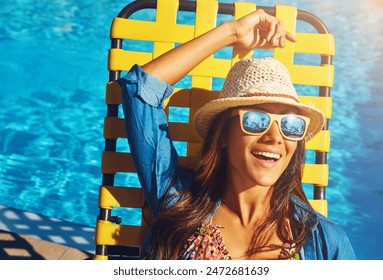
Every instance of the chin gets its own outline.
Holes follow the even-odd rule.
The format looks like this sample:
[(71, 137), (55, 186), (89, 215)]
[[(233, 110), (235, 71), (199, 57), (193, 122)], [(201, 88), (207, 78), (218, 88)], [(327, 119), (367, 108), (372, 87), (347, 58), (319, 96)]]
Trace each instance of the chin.
[(277, 179), (273, 178), (259, 178), (259, 176), (253, 178), (254, 185), (255, 185), (263, 187), (270, 187), (274, 185), (277, 181)]
[(275, 183), (276, 182), (270, 183), (258, 183), (260, 182), (256, 183), (256, 187), (257, 186), (268, 188), (272, 187)]

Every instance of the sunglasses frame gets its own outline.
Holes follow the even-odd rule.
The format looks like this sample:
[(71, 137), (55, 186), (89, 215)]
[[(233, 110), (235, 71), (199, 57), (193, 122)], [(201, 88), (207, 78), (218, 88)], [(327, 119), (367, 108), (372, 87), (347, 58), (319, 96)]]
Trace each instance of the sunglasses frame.
[[(303, 139), (307, 133), (308, 127), (310, 123), (310, 118), (297, 114), (290, 113), (286, 114), (273, 114), (262, 110), (256, 109), (236, 109), (231, 113), (230, 117), (237, 116), (239, 115), (240, 125), (241, 129), (244, 133), (249, 135), (260, 136), (266, 133), (271, 127), (275, 120), (277, 122), (279, 130), (282, 136), (287, 140), (295, 141), (299, 141)], [(246, 112), (258, 112), (263, 113), (269, 116), (270, 120), (270, 124), (269, 125), (265, 130), (265, 131), (259, 133), (251, 132), (248, 131), (244, 129), (243, 124), (243, 117)], [(285, 135), (283, 132), (281, 125), (281, 120), (286, 117), (290, 117), (289, 116), (299, 117), (305, 121), (305, 128), (304, 132), (301, 137), (297, 138), (293, 138)]]

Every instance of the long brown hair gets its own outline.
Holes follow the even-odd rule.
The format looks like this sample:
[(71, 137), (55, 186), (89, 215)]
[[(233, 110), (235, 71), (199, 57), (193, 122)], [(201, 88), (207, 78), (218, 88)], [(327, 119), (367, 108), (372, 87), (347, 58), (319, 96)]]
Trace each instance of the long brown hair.
[[(303, 246), (312, 228), (316, 223), (316, 216), (314, 211), (310, 205), (304, 192), (302, 185), (302, 178), (303, 164), (305, 157), (305, 142), (299, 141), (295, 152), (289, 164), (285, 170), (274, 185), (270, 201), (270, 210), (263, 220), (254, 231), (253, 237), (251, 245), (246, 254), (248, 256), (261, 252), (274, 250), (278, 247), (282, 249), (284, 246), (267, 246), (271, 237), (269, 229), (274, 228), (279, 239), (285, 244), (294, 244), (295, 252), (299, 252)], [(296, 212), (305, 211), (305, 215), (296, 215)], [(293, 253), (290, 255), (280, 256), (283, 258), (288, 258), (293, 257)]]
[[(225, 183), (225, 174), (227, 163), (226, 155), (223, 146), (228, 127), (227, 120), (232, 110), (226, 110), (215, 117), (212, 122), (208, 133), (202, 146), (200, 159), (197, 165), (192, 171), (194, 176), (192, 185), (184, 190), (174, 193), (168, 193), (163, 203), (162, 212), (153, 224), (151, 240), (146, 259), (177, 259), (186, 241), (211, 214), (221, 197)], [(303, 142), (298, 142), (297, 148), (288, 166), (276, 183), (272, 195), (270, 213), (255, 231), (251, 246), (246, 254), (250, 255), (262, 251), (267, 243), (267, 231), (271, 226), (276, 225), (278, 237), (284, 242), (296, 243), (299, 250), (302, 246), (308, 235), (310, 228), (305, 220), (294, 217), (294, 204), (290, 198), (292, 196), (308, 205), (308, 202), (302, 187), (302, 165), (305, 155), (305, 147)], [(294, 237), (292, 241), (290, 232), (286, 231), (286, 217), (290, 222)]]

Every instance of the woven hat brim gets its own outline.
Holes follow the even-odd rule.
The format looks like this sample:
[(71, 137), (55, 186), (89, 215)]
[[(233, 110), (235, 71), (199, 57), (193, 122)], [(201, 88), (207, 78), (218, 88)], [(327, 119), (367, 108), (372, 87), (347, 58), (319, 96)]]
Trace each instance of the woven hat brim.
[(324, 116), (321, 111), (310, 105), (302, 104), (291, 98), (278, 96), (256, 96), (252, 97), (235, 97), (216, 99), (206, 104), (197, 111), (194, 117), (194, 126), (198, 134), (203, 138), (205, 138), (209, 129), (211, 121), (213, 120), (216, 115), (225, 110), (231, 108), (243, 106), (249, 106), (270, 103), (274, 103), (290, 105), (299, 109), (299, 114), (310, 118), (310, 121), (304, 141), (307, 141), (313, 138), (322, 128), (324, 124)]

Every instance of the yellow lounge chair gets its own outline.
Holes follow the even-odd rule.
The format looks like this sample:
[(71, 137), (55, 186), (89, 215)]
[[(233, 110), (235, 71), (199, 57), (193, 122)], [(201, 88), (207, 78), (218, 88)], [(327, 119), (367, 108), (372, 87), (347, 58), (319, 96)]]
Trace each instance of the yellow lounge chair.
[[(256, 9), (256, 5), (252, 3), (223, 4), (213, 0), (181, 1), (175, 0), (139, 0), (127, 5), (113, 21), (111, 28), (111, 46), (109, 53), (108, 65), (110, 76), (106, 91), (107, 114), (104, 125), (105, 150), (102, 156), (102, 167), (103, 179), (99, 194), (100, 215), (98, 216), (95, 235), (96, 251), (94, 258), (100, 260), (116, 258), (138, 259), (140, 247), (150, 226), (150, 213), (145, 204), (145, 198), (140, 188), (122, 185), (115, 186), (115, 176), (123, 173), (134, 174), (135, 168), (130, 153), (118, 151), (117, 139), (122, 139), (127, 145), (124, 121), (120, 110), (121, 94), (119, 86), (115, 81), (120, 77), (121, 71), (129, 70), (134, 64), (143, 64), (171, 49), (177, 44), (187, 41), (215, 27), (219, 17), (238, 18)], [(330, 148), (330, 132), (328, 128), (328, 121), (331, 117), (332, 109), (330, 90), (333, 84), (334, 69), (332, 65), (332, 58), (335, 52), (334, 38), (328, 31), (325, 25), (314, 15), (291, 6), (277, 6), (273, 7), (258, 7), (283, 20), (285, 29), (297, 37), (297, 43), (286, 42), (286, 48), (266, 51), (286, 65), (292, 77), (293, 83), (298, 86), (310, 86), (310, 92), (315, 88), (315, 94), (299, 97), (302, 103), (311, 103), (322, 111), (327, 119), (324, 129), (313, 139), (307, 143), (307, 150), (312, 152), (312, 162), (305, 164), (303, 183), (313, 185), (314, 192), (312, 206), (319, 212), (327, 216), (327, 202), (325, 198), (325, 189), (328, 184), (328, 175), (327, 154)], [(226, 77), (228, 71), (235, 62), (246, 57), (251, 57), (254, 53), (230, 47), (230, 58), (210, 57), (190, 72), (191, 87), (176, 89), (173, 95), (166, 102), (166, 112), (171, 114), (170, 108), (176, 107), (189, 108), (189, 120), (193, 120), (196, 110), (210, 100), (218, 97), (219, 91), (212, 89), (213, 80)], [(187, 165), (195, 162), (202, 139), (195, 132), (191, 122), (183, 123), (169, 121), (173, 118), (168, 115), (170, 136), (175, 141), (186, 142), (186, 155), (179, 158), (180, 165)], [(131, 217), (120, 217), (111, 213), (122, 208), (143, 208), (140, 226), (128, 225), (120, 222), (131, 220)], [(153, 42), (153, 49), (148, 52), (127, 50), (131, 41)], [(315, 54), (319, 59), (316, 65), (295, 64), (296, 57), (302, 54)], [(155, 13), (155, 21), (128, 19), (143, 9), (149, 9)], [(307, 22), (313, 31), (305, 32), (296, 32), (297, 22)], [(180, 12), (193, 21), (193, 25), (177, 23), (177, 16)], [(124, 50), (122, 45), (124, 40)]]

